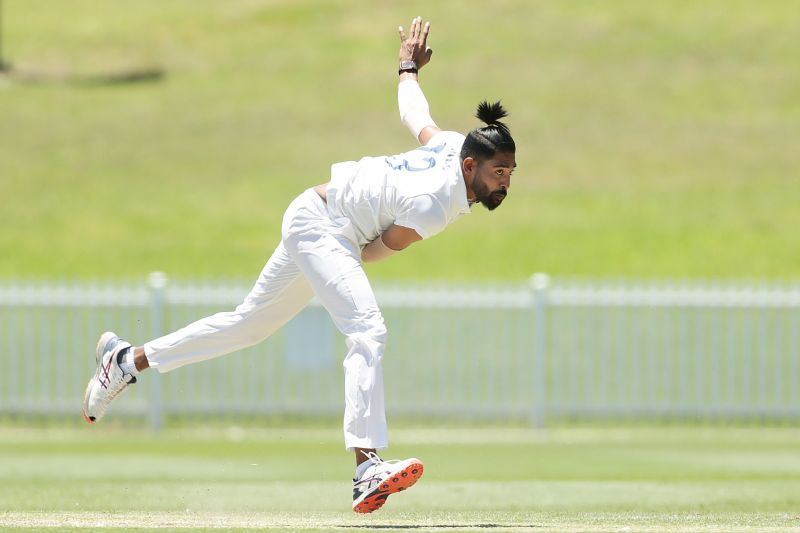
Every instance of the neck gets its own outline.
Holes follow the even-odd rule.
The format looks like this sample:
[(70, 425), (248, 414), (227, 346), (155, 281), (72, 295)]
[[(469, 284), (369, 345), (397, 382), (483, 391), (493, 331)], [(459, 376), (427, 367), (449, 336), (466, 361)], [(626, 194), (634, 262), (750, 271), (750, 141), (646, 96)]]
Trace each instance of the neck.
[(468, 202), (470, 206), (478, 202), (478, 201), (475, 194), (466, 182), (465, 181), (466, 189), (466, 194)]
[(463, 165), (462, 167), (462, 177), (464, 181), (468, 203), (471, 207), (475, 203), (477, 203), (477, 199), (475, 194), (472, 189), (471, 185), (472, 179), (467, 177), (467, 173), (464, 172)]

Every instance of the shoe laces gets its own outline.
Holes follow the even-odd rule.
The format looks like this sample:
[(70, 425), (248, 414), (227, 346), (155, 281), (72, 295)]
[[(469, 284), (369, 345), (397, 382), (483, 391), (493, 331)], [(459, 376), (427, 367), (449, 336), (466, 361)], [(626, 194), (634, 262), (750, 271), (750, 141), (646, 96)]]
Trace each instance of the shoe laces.
[(397, 463), (403, 460), (385, 460), (378, 456), (377, 453), (371, 451), (367, 452), (361, 451), (366, 456), (368, 460), (372, 461), (373, 465), (382, 464), (392, 464)]
[[(380, 457), (374, 452), (366, 452), (362, 451), (362, 452), (372, 464), (365, 469), (364, 473), (360, 479), (354, 480), (354, 486), (358, 486), (364, 484), (368, 484), (372, 482), (376, 482), (380, 480), (382, 474), (385, 470), (383, 467), (400, 462), (400, 460), (385, 460)], [(367, 471), (376, 467), (378, 467), (372, 475), (367, 476)]]
[[(117, 350), (111, 352), (108, 360), (103, 366), (101, 374), (98, 378), (100, 384), (106, 392), (105, 398), (99, 401), (97, 405), (97, 412), (95, 416), (100, 417), (104, 414), (107, 408), (110, 404), (133, 380), (128, 378), (133, 378), (129, 374), (125, 374), (116, 362)], [(113, 366), (117, 366), (115, 373)]]

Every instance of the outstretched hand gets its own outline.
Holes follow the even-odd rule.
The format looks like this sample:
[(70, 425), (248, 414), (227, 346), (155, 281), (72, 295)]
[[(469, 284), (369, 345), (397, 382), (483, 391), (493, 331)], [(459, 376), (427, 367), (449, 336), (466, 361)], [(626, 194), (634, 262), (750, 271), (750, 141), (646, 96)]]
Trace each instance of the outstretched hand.
[(398, 27), (401, 43), (399, 57), (400, 61), (406, 61), (411, 60), (415, 62), (418, 68), (421, 68), (430, 61), (433, 50), (427, 47), (427, 39), (431, 23), (427, 22), (423, 26), (421, 17), (415, 17), (412, 21), (409, 30), (409, 34), (407, 37), (402, 26)]

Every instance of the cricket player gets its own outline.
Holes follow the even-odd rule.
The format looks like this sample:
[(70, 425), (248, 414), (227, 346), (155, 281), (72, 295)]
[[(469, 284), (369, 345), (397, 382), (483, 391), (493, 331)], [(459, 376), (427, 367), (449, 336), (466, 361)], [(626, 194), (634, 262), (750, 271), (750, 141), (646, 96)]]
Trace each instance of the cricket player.
[(418, 71), (430, 61), (432, 50), (426, 46), (430, 25), (417, 16), (411, 23), (408, 36), (400, 26), (398, 104), (401, 119), (422, 146), (398, 155), (364, 158), (332, 165), (329, 182), (307, 189), (289, 205), (282, 222), (282, 238), (249, 294), (234, 311), (215, 314), (137, 348), (110, 331), (101, 335), (96, 348), (96, 372), (87, 385), (82, 414), (88, 423), (98, 422), (113, 400), (148, 367), (164, 372), (243, 349), (265, 340), (304, 308), (315, 294), (346, 338), (344, 436), (346, 449), (355, 453), (357, 467), (353, 484), (353, 510), (365, 514), (379, 509), (391, 494), (411, 487), (424, 472), (421, 460), (383, 461), (376, 452), (388, 446), (383, 387), (382, 361), (388, 333), (362, 263), (386, 259), (417, 241), (434, 236), (480, 203), (491, 211), (504, 202), (515, 166), (515, 144), (502, 118), (508, 115), (499, 103), (480, 103), (476, 117), (487, 124), (466, 134), (440, 130), (430, 116), (429, 106), (418, 83)]

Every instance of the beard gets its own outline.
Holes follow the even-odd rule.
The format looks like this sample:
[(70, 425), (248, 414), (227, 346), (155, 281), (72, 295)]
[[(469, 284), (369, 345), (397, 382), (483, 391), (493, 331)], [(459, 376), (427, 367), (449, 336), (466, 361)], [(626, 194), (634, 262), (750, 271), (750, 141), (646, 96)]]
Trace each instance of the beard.
[(475, 185), (473, 189), (476, 196), (476, 199), (485, 207), (489, 210), (493, 210), (499, 206), (507, 195), (507, 191), (501, 188), (493, 191), (488, 189), (487, 185), (480, 183)]

